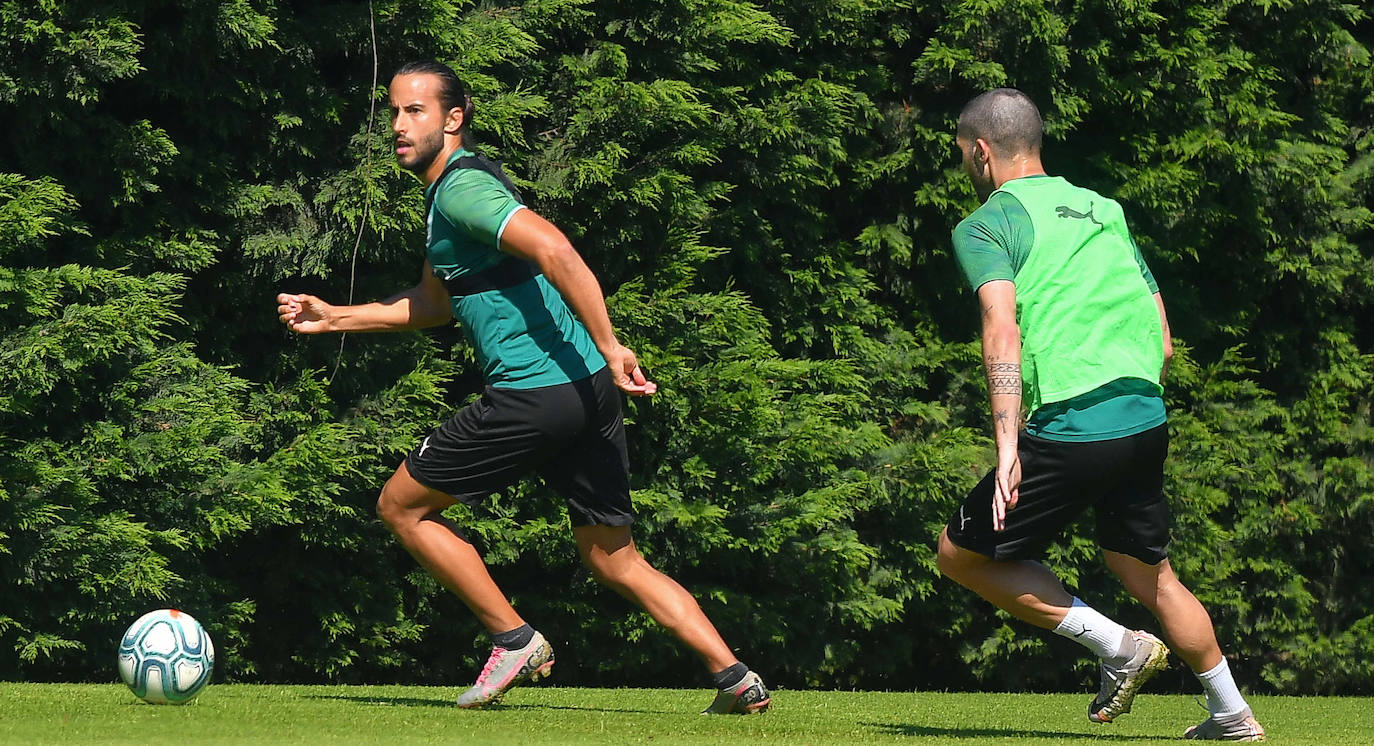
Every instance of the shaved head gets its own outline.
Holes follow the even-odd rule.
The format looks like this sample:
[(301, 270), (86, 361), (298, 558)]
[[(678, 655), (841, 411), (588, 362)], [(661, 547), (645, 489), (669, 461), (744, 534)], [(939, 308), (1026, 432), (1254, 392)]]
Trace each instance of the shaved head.
[(1041, 147), (1043, 124), (1039, 111), (1027, 95), (1013, 88), (998, 88), (975, 97), (961, 110), (957, 130), (957, 138), (969, 142), (983, 139), (999, 157), (1010, 157), (1017, 154), (1038, 154)]

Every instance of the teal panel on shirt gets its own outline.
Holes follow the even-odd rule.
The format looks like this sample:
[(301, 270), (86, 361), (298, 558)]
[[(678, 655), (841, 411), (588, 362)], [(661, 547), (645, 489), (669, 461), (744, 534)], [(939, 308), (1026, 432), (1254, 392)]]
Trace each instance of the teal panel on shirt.
[[(605, 362), (581, 322), (577, 320), (556, 288), (540, 275), (516, 286), (450, 298), (453, 313), (473, 347), (488, 384), (497, 387), (525, 389), (562, 384), (585, 378), (605, 367)], [(499, 248), (502, 234), (513, 215), (523, 208), (495, 177), (479, 169), (457, 169), (432, 189), (436, 195), (428, 221), (427, 257), (436, 275), (447, 280), (483, 270), (509, 257)], [(458, 150), (449, 161), (472, 153)]]
[(1026, 433), (1046, 439), (1060, 441), (1100, 441), (1130, 436), (1156, 427), (1166, 421), (1166, 409), (1156, 387), (1152, 382), (1134, 378), (1121, 378), (1092, 391), (1064, 401), (1047, 403), (1038, 409), (1026, 425)]

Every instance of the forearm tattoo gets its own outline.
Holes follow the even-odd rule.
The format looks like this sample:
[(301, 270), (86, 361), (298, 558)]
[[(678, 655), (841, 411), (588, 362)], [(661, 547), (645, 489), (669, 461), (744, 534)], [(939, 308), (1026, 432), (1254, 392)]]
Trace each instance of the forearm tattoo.
[(989, 361), (986, 364), (990, 395), (1022, 395), (1021, 367), (1019, 363), (1013, 363), (993, 362)]
[[(989, 394), (994, 395), (1009, 395), (1020, 396), (1022, 391), (1021, 367), (1019, 363), (995, 362), (990, 360), (985, 362), (989, 386)], [(995, 431), (1002, 433), (1011, 433), (1017, 430), (1019, 414), (1008, 409), (994, 407)]]

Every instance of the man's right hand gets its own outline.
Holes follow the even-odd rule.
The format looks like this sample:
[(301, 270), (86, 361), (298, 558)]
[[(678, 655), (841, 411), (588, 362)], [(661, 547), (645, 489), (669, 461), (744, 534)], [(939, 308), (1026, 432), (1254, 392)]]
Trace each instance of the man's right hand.
[(993, 529), (997, 532), (1004, 531), (1006, 514), (1017, 505), (1019, 498), (1019, 487), (1022, 480), (1022, 474), (1017, 445), (1014, 439), (1008, 448), (999, 443), (998, 452), (998, 462), (995, 473), (994, 493), (992, 499)]
[(639, 365), (633, 352), (619, 343), (616, 343), (607, 350), (601, 350), (604, 359), (606, 360), (615, 385), (628, 395), (635, 396), (650, 396), (657, 392), (657, 384), (647, 379)]
[(288, 294), (284, 293), (277, 296), (279, 318), (291, 331), (302, 334), (311, 334), (332, 331), (331, 326), (333, 306), (314, 296), (307, 294)]

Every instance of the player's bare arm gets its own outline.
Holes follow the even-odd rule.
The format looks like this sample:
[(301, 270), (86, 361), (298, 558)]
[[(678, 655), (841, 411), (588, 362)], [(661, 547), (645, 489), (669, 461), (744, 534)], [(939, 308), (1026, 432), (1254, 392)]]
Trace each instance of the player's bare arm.
[(426, 261), (418, 285), (380, 301), (359, 305), (337, 306), (329, 304), (315, 296), (306, 294), (281, 294), (277, 297), (279, 318), (292, 332), (301, 333), (403, 331), (420, 329), (444, 324), (452, 320), (447, 292)]
[(1158, 309), (1162, 328), (1163, 344), (1163, 364), (1159, 379), (1161, 386), (1164, 383), (1173, 353), (1173, 349), (1170, 329), (1161, 293), (1157, 292), (1153, 296)]
[(566, 300), (583, 324), (609, 366), (617, 386), (628, 394), (641, 396), (655, 394), (658, 385), (645, 377), (633, 352), (618, 341), (607, 312), (602, 290), (595, 276), (562, 232), (554, 225), (530, 209), (515, 212), (501, 235), (501, 247), (503, 251), (535, 264)]
[(1015, 286), (1011, 281), (995, 280), (983, 284), (978, 290), (982, 319), (982, 345), (998, 458), (992, 508), (994, 529), (1000, 531), (1004, 526), (1006, 512), (1014, 507), (1017, 502), (1021, 473), (1018, 455), (1019, 421), (1022, 401), (1021, 354), (1020, 332), (1015, 313)]

